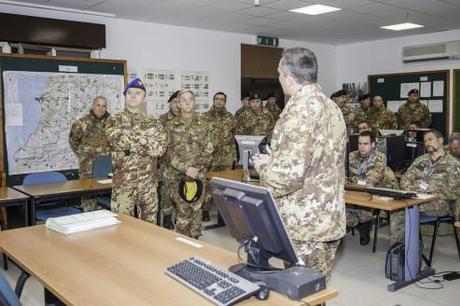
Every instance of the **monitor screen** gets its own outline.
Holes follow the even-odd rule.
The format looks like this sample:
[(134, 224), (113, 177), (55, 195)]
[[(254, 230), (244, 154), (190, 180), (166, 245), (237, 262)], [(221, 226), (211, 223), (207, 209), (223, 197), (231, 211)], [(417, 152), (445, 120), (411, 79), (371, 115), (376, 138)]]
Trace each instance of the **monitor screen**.
[(242, 165), (246, 162), (245, 158), (248, 158), (249, 165), (253, 166), (253, 162), (251, 161), (251, 157), (255, 154), (259, 153), (259, 146), (265, 138), (265, 136), (242, 135), (234, 135), (237, 142), (239, 154), (238, 165)]
[[(296, 265), (299, 261), (284, 224), (282, 220), (270, 191), (266, 188), (218, 178), (212, 178), (210, 184), (214, 201), (228, 228), (232, 237), (242, 244), (248, 241), (252, 241), (256, 245), (257, 253), (264, 254), (266, 260), (271, 257), (275, 257)], [(262, 261), (260, 258), (256, 260)]]

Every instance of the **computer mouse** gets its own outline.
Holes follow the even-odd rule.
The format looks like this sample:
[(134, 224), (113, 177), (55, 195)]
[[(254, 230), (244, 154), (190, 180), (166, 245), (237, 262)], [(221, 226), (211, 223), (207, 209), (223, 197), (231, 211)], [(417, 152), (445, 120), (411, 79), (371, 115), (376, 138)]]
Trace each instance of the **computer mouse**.
[(259, 300), (267, 300), (269, 297), (270, 293), (270, 289), (268, 287), (261, 285), (259, 290), (256, 294), (255, 297)]

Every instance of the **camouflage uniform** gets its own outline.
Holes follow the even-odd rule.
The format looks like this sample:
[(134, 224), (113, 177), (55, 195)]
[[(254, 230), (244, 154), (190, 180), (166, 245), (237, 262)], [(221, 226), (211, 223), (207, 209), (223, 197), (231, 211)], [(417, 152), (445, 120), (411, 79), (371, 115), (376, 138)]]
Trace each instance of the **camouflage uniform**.
[(244, 105), (238, 109), (235, 113), (234, 116), (237, 121), (238, 119), (238, 117), (241, 116), (241, 115), (244, 111), (248, 109), (248, 107), (247, 109)]
[[(232, 114), (225, 109), (217, 109), (212, 106), (210, 110), (203, 114), (203, 120), (207, 120), (209, 127), (211, 140), (214, 150), (211, 159), (211, 163), (209, 169), (211, 171), (222, 171), (231, 169), (236, 160), (236, 148), (234, 136), (234, 131), (236, 126), (236, 122)], [(212, 203), (212, 198), (211, 191), (207, 190), (205, 202), (202, 210), (209, 210)]]
[(272, 115), (275, 121), (277, 121), (282, 111), (279, 106), (275, 103), (268, 104), (268, 102), (265, 106), (265, 107)]
[[(177, 232), (197, 239), (201, 234), (202, 212), (202, 205), (204, 201), (206, 188), (206, 181), (205, 170), (209, 166), (213, 150), (209, 128), (207, 122), (195, 115), (193, 118), (189, 119), (178, 117), (170, 121), (167, 132), (168, 132), (170, 141), (165, 157), (168, 162), (165, 173), (165, 177), (172, 180), (168, 181), (168, 193), (176, 209), (176, 228)], [(196, 202), (190, 203), (186, 202), (179, 196), (178, 187), (181, 178), (185, 177), (185, 174), (189, 167), (203, 168), (198, 177), (203, 183), (203, 192), (200, 198)]]
[(136, 208), (139, 219), (156, 224), (156, 220), (158, 208), (158, 203), (157, 186), (158, 182), (157, 171), (157, 157), (162, 155), (166, 151), (168, 140), (167, 135), (164, 130), (159, 121), (148, 115), (141, 113), (131, 113), (126, 110), (111, 116), (107, 123), (106, 134), (112, 150), (112, 158), (114, 166), (112, 197), (112, 211), (134, 216)]
[[(387, 165), (387, 159), (384, 153), (372, 150), (369, 156), (363, 157), (360, 155), (358, 150), (349, 153), (350, 179), (352, 183), (358, 183), (358, 181), (362, 181), (369, 185), (376, 187), (383, 187), (393, 189), (400, 189), (396, 178), (392, 170)], [(399, 241), (403, 241), (404, 235), (404, 209), (390, 214), (390, 238), (391, 244)], [(360, 223), (372, 221), (373, 217), (372, 211), (355, 207), (353, 208), (347, 208), (347, 226), (354, 227)]]
[(272, 160), (266, 165), (262, 165), (260, 171), (260, 180), (262, 185), (267, 187), (272, 191), (284, 223), (293, 242), (298, 256), (310, 267), (324, 274), (329, 277), (340, 240), (345, 234), (344, 171), (346, 136), (346, 129), (344, 120), (337, 105), (323, 94), (320, 86), (316, 83), (304, 86), (299, 92), (288, 101), (273, 131), (272, 152)]
[(267, 136), (269, 139), (275, 123), (274, 119), (272, 115), (266, 108), (261, 108), (256, 111), (249, 109), (241, 114), (238, 119), (237, 124), (236, 133), (234, 134), (241, 135), (246, 135)]
[(455, 158), (460, 161), (460, 156), (458, 156), (454, 155), (452, 151), (451, 150), (449, 145), (445, 145), (444, 148), (444, 149), (447, 153), (451, 155)]
[(366, 122), (370, 124), (368, 121), (368, 118), (371, 108), (369, 107), (366, 109), (361, 106), (360, 107), (354, 110), (355, 116), (354, 123), (354, 127), (356, 131), (358, 127), (358, 124), (362, 122)]
[[(418, 192), (425, 193), (432, 193), (440, 198), (435, 201), (426, 204), (420, 205), (420, 210), (423, 214), (434, 216), (450, 215), (454, 213), (456, 208), (452, 206), (452, 202), (458, 200), (460, 189), (459, 181), (460, 171), (460, 162), (451, 155), (446, 153), (433, 164), (431, 160), (431, 154), (429, 153), (418, 157), (412, 164), (402, 178), (400, 184), (402, 189), (406, 190), (410, 189), (414, 189)], [(459, 217), (454, 215), (457, 219)]]
[[(167, 182), (173, 179), (165, 177), (165, 173), (167, 165), (165, 158), (163, 156), (158, 159), (159, 166), (158, 175), (159, 180), (160, 202), (160, 208), (163, 215), (171, 215), (173, 211), (174, 206), (170, 199), (168, 193)], [(162, 124), (163, 128), (167, 131), (168, 129), (168, 125), (172, 120), (178, 116), (170, 109), (168, 112), (160, 116), (159, 119)]]
[(345, 103), (341, 104), (343, 105), (338, 105), (342, 113), (343, 117), (344, 118), (347, 130), (347, 134), (352, 134), (354, 129), (355, 121), (355, 112), (353, 108), (349, 106)]
[(370, 124), (374, 130), (378, 131), (382, 129), (397, 129), (398, 127), (395, 114), (386, 108), (383, 108), (378, 110), (374, 108), (369, 112), (368, 120), (369, 119)]
[[(75, 121), (72, 125), (69, 136), (69, 143), (72, 149), (79, 159), (80, 179), (92, 178), (92, 173), (93, 163), (98, 156), (109, 154), (110, 150), (105, 134), (105, 125), (110, 113), (106, 113), (102, 118), (97, 118), (91, 109), (89, 114)], [(81, 202), (81, 206), (85, 212), (95, 210), (97, 206), (95, 199), (83, 197)]]
[(408, 130), (411, 123), (415, 122), (418, 123), (421, 128), (429, 128), (431, 124), (431, 115), (428, 107), (423, 104), (419, 101), (414, 103), (408, 101), (400, 106), (398, 110), (397, 116), (397, 120), (399, 128), (400, 129)]

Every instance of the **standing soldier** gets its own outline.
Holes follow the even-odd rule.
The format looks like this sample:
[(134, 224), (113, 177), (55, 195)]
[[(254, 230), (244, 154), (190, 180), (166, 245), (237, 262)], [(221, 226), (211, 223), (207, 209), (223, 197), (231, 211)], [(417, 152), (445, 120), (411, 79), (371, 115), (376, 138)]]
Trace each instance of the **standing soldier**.
[(365, 94), (359, 97), (360, 107), (356, 109), (355, 110), (355, 132), (360, 122), (369, 122), (368, 120), (368, 116), (371, 109), (371, 105), (370, 96), (369, 94)]
[(254, 158), (255, 166), (260, 175), (260, 183), (271, 190), (296, 252), (306, 266), (324, 274), (329, 280), (335, 259), (336, 251), (345, 232), (344, 169), (346, 138), (346, 127), (341, 113), (336, 104), (326, 97), (317, 81), (317, 63), (315, 55), (309, 50), (304, 48), (294, 48), (284, 50), (278, 69), (279, 77), (284, 93), (291, 96), (277, 122), (273, 134), (272, 155), (262, 154)]
[(160, 122), (147, 114), (145, 101), (146, 91), (142, 81), (138, 79), (133, 79), (124, 90), (125, 100), (125, 110), (110, 117), (107, 123), (106, 132), (107, 138), (111, 148), (114, 167), (112, 198), (111, 206), (113, 211), (135, 216), (135, 209), (139, 218), (156, 225), (158, 205), (157, 185), (158, 181), (157, 170), (157, 157), (162, 155), (166, 150), (168, 142), (167, 136)]
[(249, 108), (249, 104), (250, 94), (246, 94), (242, 97), (241, 104), (242, 102), (242, 106), (235, 112), (235, 119), (239, 119), (238, 118), (243, 112)]
[(259, 95), (256, 93), (252, 93), (249, 104), (249, 109), (241, 114), (237, 121), (237, 125), (236, 134), (241, 135), (267, 136), (269, 138), (275, 122), (273, 117), (271, 113), (266, 109), (262, 107), (262, 102)]
[[(73, 151), (79, 159), (80, 167), (80, 178), (84, 179), (92, 177), (92, 172), (93, 164), (98, 156), (109, 154), (110, 149), (105, 136), (105, 126), (107, 119), (110, 115), (107, 111), (107, 101), (105, 97), (99, 96), (94, 98), (91, 109), (89, 114), (75, 121), (72, 125), (69, 136), (69, 143)], [(85, 212), (95, 210), (97, 205), (96, 204), (96, 200), (84, 197), (81, 202), (81, 206)]]
[(418, 123), (418, 126), (422, 128), (429, 128), (431, 124), (431, 115), (428, 107), (421, 103), (419, 99), (419, 91), (416, 89), (411, 89), (408, 94), (408, 98), (407, 102), (400, 106), (398, 110), (397, 118), (399, 129), (403, 129), (407, 131), (409, 128), (410, 123), (414, 122)]
[[(387, 158), (384, 154), (375, 150), (375, 137), (373, 133), (369, 131), (363, 131), (358, 138), (358, 150), (354, 151), (349, 154), (350, 183), (374, 187), (383, 187), (393, 189), (400, 189), (397, 180), (392, 170), (387, 165)], [(370, 232), (372, 228), (373, 215), (371, 210), (354, 207), (355, 208), (347, 208), (347, 227), (352, 228), (357, 226), (360, 234), (360, 245), (367, 245), (370, 240)], [(399, 211), (391, 214), (390, 221), (390, 239), (391, 243), (402, 241), (403, 236), (404, 211)]]
[(168, 182), (169, 195), (176, 208), (176, 231), (180, 233), (196, 239), (201, 235), (202, 213), (202, 206), (205, 196), (205, 187), (206, 179), (205, 172), (207, 167), (209, 167), (213, 150), (209, 128), (207, 122), (195, 114), (194, 109), (196, 101), (193, 93), (189, 90), (181, 90), (178, 95), (180, 106), (180, 116), (172, 120), (168, 126), (168, 131), (170, 142), (165, 157), (168, 163), (166, 170), (165, 177), (172, 180)]
[(459, 190), (460, 162), (451, 155), (446, 153), (443, 146), (443, 136), (438, 130), (430, 130), (424, 134), (424, 143), (428, 153), (416, 158), (412, 164), (402, 177), (400, 183), (402, 189), (424, 193), (430, 193), (437, 196), (438, 200), (420, 206), (420, 210), (423, 214), (431, 216), (439, 216), (452, 215), (455, 208), (451, 207), (451, 201), (458, 200), (459, 194)]
[(394, 113), (387, 109), (383, 103), (382, 96), (376, 95), (373, 99), (373, 106), (370, 112), (368, 117), (371, 125), (376, 132), (382, 129), (392, 129), (394, 130), (398, 128), (397, 122), (396, 121), (396, 117)]
[(331, 95), (331, 99), (337, 104), (341, 111), (345, 121), (347, 128), (347, 134), (349, 135), (353, 133), (354, 129), (355, 114), (354, 109), (347, 105), (348, 96), (346, 91), (344, 90), (340, 90)]
[(277, 104), (277, 99), (274, 93), (272, 92), (273, 93), (269, 93), (267, 97), (267, 101), (265, 107), (266, 108), (269, 110), (273, 117), (275, 121), (277, 121), (282, 111)]
[[(165, 158), (163, 156), (158, 159), (159, 165), (159, 174), (158, 172), (159, 180), (160, 202), (161, 212), (163, 216), (162, 226), (168, 229), (173, 229), (174, 227), (172, 219), (173, 205), (168, 194), (167, 181), (168, 183), (169, 179), (165, 177), (165, 173), (167, 165)], [(179, 91), (177, 91), (173, 94), (172, 94), (168, 100), (169, 106), (170, 108), (168, 112), (160, 116), (159, 119), (164, 129), (168, 130), (167, 126), (172, 120), (180, 115), (180, 107), (179, 102), (177, 98)]]
[[(234, 133), (236, 122), (233, 116), (226, 108), (226, 94), (222, 92), (217, 92), (213, 98), (213, 105), (208, 112), (204, 113), (203, 118), (208, 122), (211, 133), (211, 140), (214, 150), (211, 160), (210, 171), (222, 171), (231, 169), (236, 161), (236, 148), (234, 136)], [(212, 195), (209, 189), (206, 194), (205, 203), (203, 207), (203, 221), (210, 221), (209, 210), (212, 203)]]

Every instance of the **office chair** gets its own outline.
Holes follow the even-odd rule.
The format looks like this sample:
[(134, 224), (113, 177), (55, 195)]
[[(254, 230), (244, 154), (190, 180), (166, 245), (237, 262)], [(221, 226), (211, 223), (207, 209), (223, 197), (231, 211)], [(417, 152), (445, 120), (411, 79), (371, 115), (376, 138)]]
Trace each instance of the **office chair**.
[[(98, 157), (97, 158), (93, 164), (92, 177), (95, 178), (106, 178), (110, 172), (111, 174), (112, 172), (112, 160), (110, 155), (102, 155)], [(97, 204), (101, 206), (106, 209), (110, 210), (111, 208), (111, 196), (99, 196), (95, 198)]]
[(14, 290), (13, 290), (4, 276), (0, 271), (0, 305), (18, 306), (22, 305), (19, 299)]
[(456, 241), (457, 251), (460, 259), (460, 242), (458, 232), (455, 226), (455, 220), (453, 216), (427, 216), (421, 214), (419, 218), (419, 225), (430, 225), (434, 226), (434, 227), (430, 249), (429, 255), (428, 259), (423, 253), (422, 258), (427, 265), (431, 267), (434, 251), (435, 246), (437, 238), (439, 225), (442, 223), (446, 223), (451, 224), (454, 232), (454, 236)]
[[(76, 214), (83, 212), (79, 208), (73, 207), (62, 207), (62, 203), (53, 201), (54, 202), (50, 202), (40, 203), (37, 207), (35, 219), (41, 221), (45, 221), (49, 218), (54, 217), (58, 217)], [(51, 171), (49, 172), (34, 173), (26, 175), (23, 180), (23, 185), (25, 186), (30, 185), (43, 184), (64, 182), (68, 180), (63, 174), (58, 172)], [(47, 209), (38, 210), (40, 207)]]

